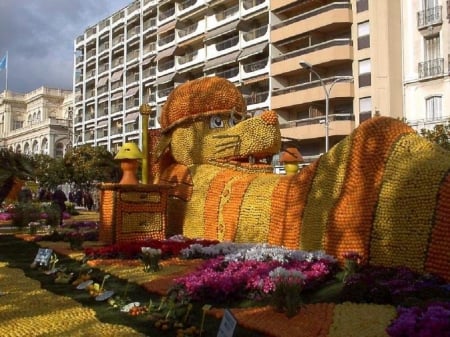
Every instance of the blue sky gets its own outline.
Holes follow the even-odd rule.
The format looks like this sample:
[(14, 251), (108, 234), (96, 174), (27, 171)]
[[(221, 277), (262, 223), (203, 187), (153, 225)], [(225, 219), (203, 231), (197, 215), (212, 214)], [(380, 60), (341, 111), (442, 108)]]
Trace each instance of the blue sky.
[[(0, 0), (0, 60), (8, 51), (8, 71), (7, 82), (8, 90), (24, 93), (32, 91), (42, 86), (72, 90), (73, 64), (73, 46), (75, 38), (84, 32), (86, 28), (98, 22), (131, 3), (133, 0)], [(6, 70), (1, 70), (0, 75), (0, 93), (5, 89), (6, 79)]]

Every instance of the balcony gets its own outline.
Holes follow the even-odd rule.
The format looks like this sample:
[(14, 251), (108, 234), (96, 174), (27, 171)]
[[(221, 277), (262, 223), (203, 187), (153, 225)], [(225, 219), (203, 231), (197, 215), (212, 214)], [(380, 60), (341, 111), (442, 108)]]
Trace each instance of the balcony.
[(268, 60), (269, 59), (266, 58), (259, 60), (249, 63), (242, 64), (243, 73), (242, 75), (242, 79), (252, 77), (259, 74), (259, 73), (263, 73), (268, 72)]
[(344, 3), (338, 2), (336, 3), (331, 3), (325, 6), (291, 17), (272, 26), (271, 37), (271, 41), (275, 44), (290, 39), (295, 36), (299, 36), (313, 31), (317, 31), (326, 28), (332, 31), (334, 27), (342, 29), (342, 24), (347, 24), (349, 32), (353, 20), (352, 17), (351, 3)]
[[(316, 102), (325, 100), (324, 91), (320, 81), (316, 80), (317, 81), (308, 82), (290, 86), (272, 91), (272, 109), (281, 109), (303, 104), (306, 102)], [(343, 98), (354, 97), (353, 83), (339, 82), (333, 86), (333, 89), (330, 94), (330, 101), (334, 98)], [(337, 77), (323, 78), (324, 83), (332, 83)]]
[(443, 58), (439, 58), (437, 59), (431, 60), (419, 63), (418, 66), (419, 79), (426, 78), (430, 77), (443, 76), (444, 74), (444, 60)]
[(247, 32), (245, 32), (242, 34), (244, 42), (249, 42), (265, 36), (268, 31), (268, 25), (264, 25), (264, 26), (254, 28)]
[(239, 67), (237, 66), (232, 68), (231, 68), (218, 72), (215, 73), (216, 76), (222, 77), (227, 79), (232, 82), (233, 82), (234, 78), (239, 75)]
[(164, 10), (160, 9), (158, 20), (161, 23), (163, 21), (167, 20), (175, 15), (175, 7), (171, 7), (169, 8)]
[(171, 43), (175, 41), (175, 34), (174, 32), (172, 33), (160, 38), (158, 41), (158, 45), (159, 47), (163, 47), (163, 46)]
[(280, 55), (272, 58), (271, 71), (274, 76), (297, 70), (299, 66), (299, 61), (302, 59), (313, 59), (315, 64), (321, 64), (328, 63), (332, 61), (347, 60), (353, 60), (353, 51), (351, 39), (347, 39), (336, 39), (323, 42)]
[(442, 6), (435, 6), (437, 7), (428, 8), (424, 10), (417, 13), (417, 25), (419, 30), (422, 29), (427, 28), (434, 25), (441, 25), (442, 23)]
[[(301, 140), (322, 138), (325, 137), (324, 116), (315, 116), (317, 117), (306, 118), (290, 121), (280, 124), (280, 129), (282, 137), (297, 139)], [(329, 137), (338, 136), (345, 136), (351, 133), (355, 126), (354, 115), (351, 111), (347, 113), (331, 114), (329, 116)]]
[(156, 29), (157, 27), (157, 22), (156, 18), (152, 18), (145, 20), (143, 23), (143, 28), (144, 32), (150, 29)]
[(245, 100), (248, 108), (251, 105), (265, 103), (269, 95), (269, 92), (267, 91), (263, 91), (265, 92), (255, 92), (250, 95), (246, 95), (245, 98)]
[(268, 6), (270, 0), (245, 0), (241, 2), (242, 6), (242, 14), (243, 16), (251, 14), (255, 12), (259, 9)]

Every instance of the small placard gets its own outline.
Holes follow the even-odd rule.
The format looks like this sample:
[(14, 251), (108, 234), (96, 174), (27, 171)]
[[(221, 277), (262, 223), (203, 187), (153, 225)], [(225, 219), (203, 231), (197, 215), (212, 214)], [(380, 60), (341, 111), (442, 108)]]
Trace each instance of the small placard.
[(41, 266), (48, 266), (49, 264), (50, 259), (53, 252), (53, 250), (48, 248), (39, 248), (36, 256), (34, 260), (35, 263)]
[(228, 309), (225, 309), (223, 318), (222, 319), (217, 336), (218, 337), (232, 337), (234, 333), (234, 332), (237, 322), (233, 315), (232, 314)]

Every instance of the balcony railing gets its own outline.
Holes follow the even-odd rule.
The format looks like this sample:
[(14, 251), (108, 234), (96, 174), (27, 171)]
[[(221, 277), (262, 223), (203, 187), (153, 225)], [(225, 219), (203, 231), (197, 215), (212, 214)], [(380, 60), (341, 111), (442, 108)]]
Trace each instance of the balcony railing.
[(352, 46), (353, 44), (351, 39), (344, 38), (340, 39), (331, 40), (323, 42), (297, 50), (290, 52), (286, 53), (283, 55), (273, 58), (271, 62), (277, 62), (286, 60), (295, 57), (303, 55), (328, 48), (339, 46)]
[(247, 106), (249, 105), (262, 103), (266, 101), (268, 97), (269, 93), (268, 91), (264, 92), (255, 92), (250, 95), (246, 96), (245, 99)]
[(216, 49), (217, 51), (221, 51), (232, 47), (238, 44), (239, 40), (239, 36), (235, 36), (220, 42), (216, 44)]
[(175, 13), (175, 7), (172, 7), (168, 9), (159, 13), (159, 20), (161, 21), (174, 15)]
[(256, 61), (248, 64), (244, 64), (243, 67), (244, 71), (247, 73), (248, 73), (264, 69), (266, 67), (267, 63), (267, 59), (261, 59), (263, 60)]
[(269, 26), (260, 26), (262, 27), (258, 27), (251, 30), (250, 31), (243, 34), (243, 37), (245, 41), (250, 41), (263, 36), (266, 34), (268, 27)]
[(426, 9), (417, 13), (417, 24), (419, 29), (427, 27), (436, 24), (441, 24), (442, 22), (442, 6), (437, 6), (435, 7)]
[(257, 6), (265, 2), (265, 0), (245, 0), (243, 3), (243, 8), (247, 10)]
[(235, 67), (219, 72), (217, 72), (216, 75), (217, 76), (229, 79), (234, 77), (238, 75), (239, 73), (239, 67)]
[(283, 21), (272, 26), (273, 31), (274, 30), (283, 27), (286, 25), (301, 21), (318, 15), (322, 13), (326, 13), (330, 11), (335, 9), (346, 8), (351, 8), (351, 4), (348, 2), (349, 3), (338, 2), (334, 2), (327, 5), (317, 8), (305, 13), (301, 13), (301, 14), (294, 17), (290, 17), (287, 19)]
[(192, 6), (196, 3), (197, 0), (185, 0), (180, 3), (179, 4), (179, 10), (183, 10), (188, 8)]
[(181, 37), (183, 37), (195, 32), (198, 26), (198, 22), (196, 22), (192, 24), (183, 28), (178, 30), (178, 35)]
[[(324, 122), (324, 120), (325, 116), (317, 116), (319, 117), (306, 118), (297, 120), (293, 120), (286, 123), (280, 124), (280, 129), (290, 128), (295, 127), (307, 126), (316, 124), (320, 124)], [(329, 121), (330, 123), (334, 121), (354, 121), (354, 114), (350, 112), (351, 113), (330, 114), (329, 117)]]
[(444, 60), (443, 58), (439, 58), (437, 59), (431, 60), (419, 63), (418, 68), (419, 78), (424, 78), (428, 77), (439, 76), (444, 74)]

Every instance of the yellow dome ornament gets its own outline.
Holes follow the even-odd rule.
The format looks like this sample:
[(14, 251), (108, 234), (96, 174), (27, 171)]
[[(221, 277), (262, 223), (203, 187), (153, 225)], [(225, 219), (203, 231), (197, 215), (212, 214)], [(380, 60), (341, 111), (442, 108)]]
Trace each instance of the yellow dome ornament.
[(280, 161), (284, 166), (287, 175), (292, 175), (297, 173), (299, 169), (299, 164), (303, 162), (303, 158), (298, 149), (294, 147), (289, 147), (282, 152), (280, 156)]
[(136, 143), (132, 142), (124, 143), (117, 154), (114, 159), (121, 161), (121, 169), (123, 174), (119, 184), (138, 184), (137, 172), (139, 165), (139, 160), (143, 158), (143, 155)]

